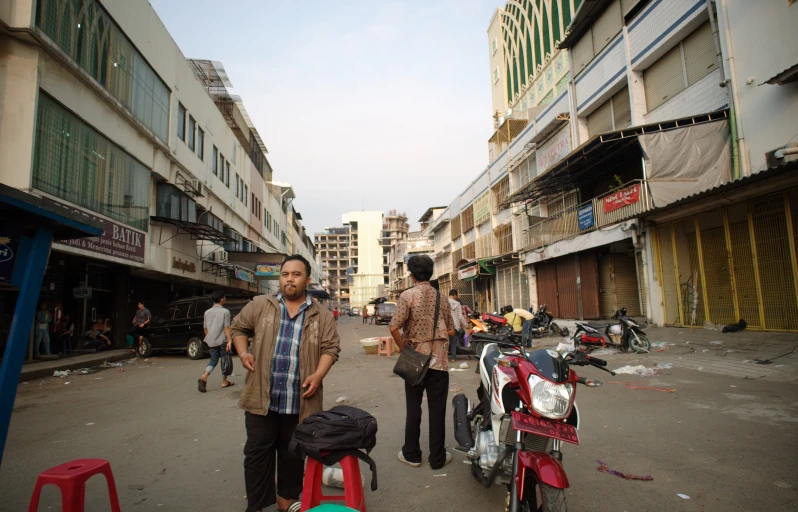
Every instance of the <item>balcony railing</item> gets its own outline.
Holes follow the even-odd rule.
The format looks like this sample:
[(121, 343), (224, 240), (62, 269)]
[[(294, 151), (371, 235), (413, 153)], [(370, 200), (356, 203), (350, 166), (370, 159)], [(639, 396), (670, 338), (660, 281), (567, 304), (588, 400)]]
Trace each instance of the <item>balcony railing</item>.
[(637, 216), (651, 209), (651, 200), (646, 182), (642, 180), (635, 180), (614, 191), (604, 194), (584, 203), (567, 209), (554, 216), (545, 219), (529, 227), (525, 232), (523, 238), (523, 250), (534, 250), (585, 233), (591, 232), (606, 226)]

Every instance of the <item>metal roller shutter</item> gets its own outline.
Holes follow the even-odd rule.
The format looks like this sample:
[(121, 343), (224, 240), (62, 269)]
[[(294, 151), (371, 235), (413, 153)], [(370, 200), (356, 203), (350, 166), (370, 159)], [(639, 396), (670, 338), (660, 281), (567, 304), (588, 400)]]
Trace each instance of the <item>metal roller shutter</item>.
[(637, 317), (641, 316), (640, 299), (637, 276), (637, 267), (635, 258), (621, 253), (612, 253), (614, 272), (615, 290), (617, 309), (625, 307), (629, 316)]
[(671, 325), (681, 324), (681, 319), (679, 307), (679, 289), (675, 269), (673, 251), (673, 242), (671, 224), (665, 224), (657, 227), (657, 242), (660, 257), (659, 261), (660, 265), (660, 284), (663, 288), (665, 312), (665, 325)]
[(574, 46), (571, 53), (574, 65), (574, 73), (577, 75), (583, 70), (594, 57), (592, 39), (592, 33), (590, 29), (588, 29)]
[(606, 8), (596, 20), (592, 26), (594, 54), (598, 54), (621, 30), (623, 25), (623, 18), (621, 12), (620, 0), (615, 0)]
[(727, 250), (723, 213), (722, 209), (716, 209), (711, 212), (705, 213), (698, 216), (700, 229), (703, 264), (707, 289), (707, 297), (710, 321), (717, 324), (729, 324), (738, 322), (736, 317), (731, 283), (732, 282), (729, 264), (731, 260)]
[(652, 111), (682, 91), (685, 87), (681, 50), (681, 45), (677, 44), (674, 48), (667, 53), (644, 72), (645, 93), (648, 112)]
[(643, 263), (643, 257), (642, 252), (636, 252), (636, 257), (637, 270), (641, 307), (641, 316), (648, 316), (647, 299), (648, 288), (647, 285), (647, 279), (645, 275)]
[(559, 317), (559, 308), (557, 294), (557, 278), (556, 267), (553, 262), (542, 262), (536, 264), (537, 286), (539, 305), (543, 304), (548, 305), (550, 313), (555, 317)]
[(576, 262), (573, 255), (556, 259), (557, 286), (560, 318), (571, 319), (579, 318), (578, 301), (578, 291), (576, 281)]
[(600, 319), (599, 294), (599, 280), (597, 258), (595, 252), (584, 252), (579, 255), (581, 289), (582, 311), (582, 317), (585, 319)]
[(735, 278), (736, 292), (740, 317), (746, 321), (750, 327), (763, 327), (760, 318), (759, 304), (756, 279), (748, 219), (748, 208), (746, 203), (740, 203), (726, 208), (729, 226), (730, 242)]
[(608, 100), (587, 116), (588, 132), (591, 137), (598, 134), (608, 132), (613, 130), (613, 124), (611, 100)]
[(612, 257), (610, 253), (606, 253), (601, 256), (598, 261), (599, 293), (599, 306), (601, 318), (611, 318), (616, 310), (615, 289), (614, 289)]
[(631, 114), (630, 99), (628, 87), (625, 87), (612, 97), (613, 114), (613, 121), (614, 119), (613, 129), (618, 130), (629, 127), (631, 124)]
[(687, 37), (683, 42), (688, 86), (692, 85), (718, 67), (718, 61), (710, 23), (707, 21)]

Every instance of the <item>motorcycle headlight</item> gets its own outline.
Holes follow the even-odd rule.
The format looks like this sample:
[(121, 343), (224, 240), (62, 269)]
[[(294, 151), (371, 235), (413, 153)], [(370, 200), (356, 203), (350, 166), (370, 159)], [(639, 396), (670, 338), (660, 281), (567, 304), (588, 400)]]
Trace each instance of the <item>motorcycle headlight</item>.
[(573, 386), (569, 383), (557, 384), (542, 379), (533, 386), (532, 399), (532, 405), (534, 410), (543, 416), (553, 419), (562, 419), (566, 417), (570, 409), (573, 390)]

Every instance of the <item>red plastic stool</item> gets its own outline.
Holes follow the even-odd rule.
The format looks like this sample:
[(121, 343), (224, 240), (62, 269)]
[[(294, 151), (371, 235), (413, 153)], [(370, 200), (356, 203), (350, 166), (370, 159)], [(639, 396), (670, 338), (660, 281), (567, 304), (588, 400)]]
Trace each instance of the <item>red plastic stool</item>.
[(377, 353), (378, 357), (381, 355), (385, 355), (390, 358), (392, 355), (392, 345), (394, 341), (392, 337), (379, 337), (379, 343)]
[(366, 512), (366, 507), (358, 459), (354, 456), (348, 455), (339, 461), (343, 471), (345, 495), (323, 495), (322, 490), (322, 476), (325, 465), (309, 456), (305, 472), (301, 506), (300, 510), (304, 512), (321, 505), (322, 501), (344, 501), (346, 506), (361, 512)]
[(112, 512), (120, 512), (120, 507), (114, 479), (109, 462), (102, 459), (79, 459), (48, 469), (40, 474), (36, 482), (28, 512), (37, 512), (39, 503), (41, 490), (45, 485), (51, 484), (58, 486), (62, 495), (62, 512), (84, 512), (85, 484), (88, 479), (94, 475), (101, 474), (105, 476), (107, 482)]

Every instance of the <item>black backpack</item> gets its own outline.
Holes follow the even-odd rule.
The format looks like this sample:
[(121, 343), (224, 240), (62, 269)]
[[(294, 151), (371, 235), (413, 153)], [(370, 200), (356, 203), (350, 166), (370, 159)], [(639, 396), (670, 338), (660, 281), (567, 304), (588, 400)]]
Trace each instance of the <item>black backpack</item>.
[[(288, 450), (302, 457), (310, 457), (328, 466), (332, 466), (348, 455), (352, 455), (369, 464), (372, 473), (371, 490), (377, 490), (377, 479), (376, 464), (368, 455), (376, 444), (377, 422), (373, 416), (362, 410), (349, 406), (337, 406), (329, 410), (309, 416), (296, 428)], [(327, 455), (321, 454), (328, 451)]]

